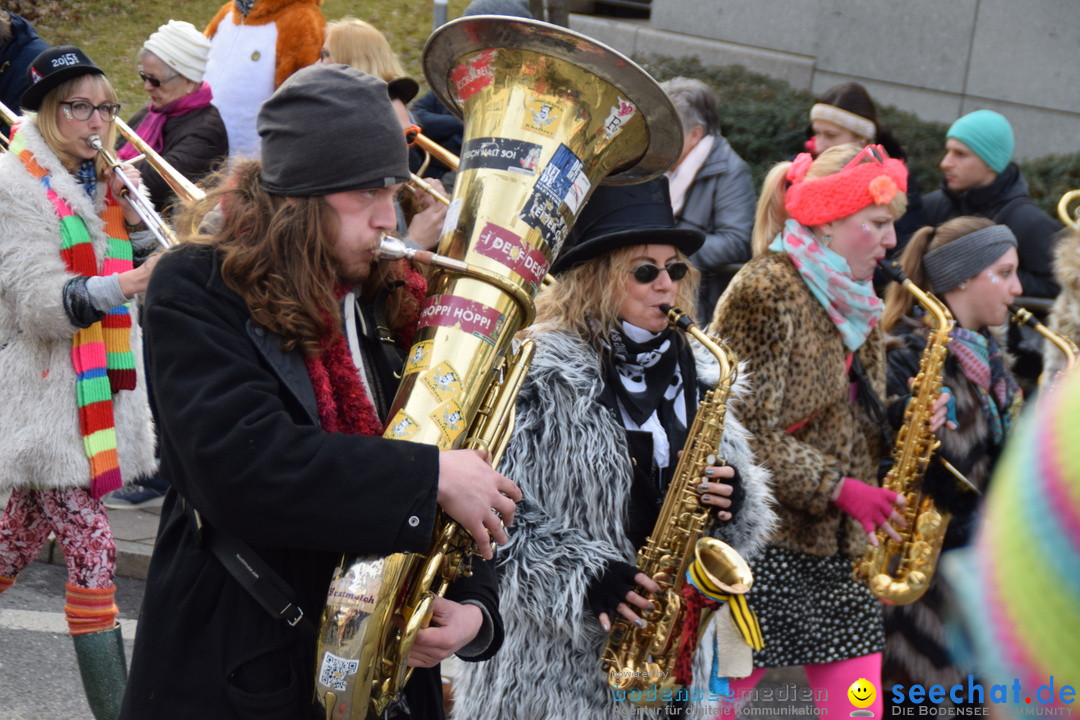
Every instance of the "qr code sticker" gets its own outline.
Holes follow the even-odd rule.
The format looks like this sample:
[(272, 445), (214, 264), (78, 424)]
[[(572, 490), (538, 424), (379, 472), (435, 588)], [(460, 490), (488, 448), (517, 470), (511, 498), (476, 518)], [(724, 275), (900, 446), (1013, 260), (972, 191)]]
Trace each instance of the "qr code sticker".
[(359, 660), (339, 657), (327, 651), (323, 657), (320, 668), (318, 682), (322, 686), (341, 692), (347, 690), (347, 678), (356, 674), (359, 666)]

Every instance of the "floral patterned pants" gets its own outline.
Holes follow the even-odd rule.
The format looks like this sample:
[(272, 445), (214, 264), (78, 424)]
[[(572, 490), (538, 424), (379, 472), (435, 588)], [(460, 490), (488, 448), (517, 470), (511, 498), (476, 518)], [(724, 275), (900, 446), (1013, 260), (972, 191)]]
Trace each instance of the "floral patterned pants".
[(87, 490), (79, 488), (63, 488), (42, 490), (20, 487), (12, 491), (6, 510), (0, 520), (0, 576), (14, 577), (35, 559), (52, 531), (56, 535), (65, 557), (71, 586), (102, 590), (113, 585), (116, 560), (116, 547), (103, 502), (92, 497)]

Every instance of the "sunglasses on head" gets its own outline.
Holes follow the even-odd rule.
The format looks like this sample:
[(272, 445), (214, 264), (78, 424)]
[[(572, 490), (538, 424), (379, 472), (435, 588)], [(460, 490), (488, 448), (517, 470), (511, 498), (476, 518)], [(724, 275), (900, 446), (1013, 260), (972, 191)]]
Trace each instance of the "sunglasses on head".
[(646, 284), (654, 281), (662, 271), (666, 271), (669, 277), (673, 281), (678, 281), (685, 277), (689, 270), (688, 263), (681, 261), (672, 261), (661, 268), (651, 263), (644, 263), (629, 271), (639, 283)]

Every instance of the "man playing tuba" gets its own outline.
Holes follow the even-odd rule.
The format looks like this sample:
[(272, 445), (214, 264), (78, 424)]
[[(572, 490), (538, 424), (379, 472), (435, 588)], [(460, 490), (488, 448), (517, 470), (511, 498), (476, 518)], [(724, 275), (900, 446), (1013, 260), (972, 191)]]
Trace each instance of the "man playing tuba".
[[(471, 533), (488, 559), (494, 542), (505, 543), (520, 491), (473, 450), (438, 451), (434, 446), (381, 438), (404, 347), (408, 348), (425, 288), (422, 278), (407, 264), (374, 262), (376, 242), (395, 225), (393, 195), (408, 177), (407, 148), (383, 82), (343, 65), (316, 65), (297, 72), (263, 105), (258, 119), (264, 160), (241, 162), (206, 202), (220, 202), (224, 222), (213, 236), (192, 238), (164, 257), (160, 283), (150, 288), (147, 301), (147, 363), (161, 435), (161, 471), (172, 487), (165, 501), (122, 718), (311, 717), (316, 662), (314, 631), (340, 553), (381, 555), (427, 549), (438, 506)], [(435, 601), (432, 625), (419, 633), (408, 664), (431, 669), (453, 652), (472, 660), (487, 658), (499, 647), (502, 633), (492, 572), (487, 563), (476, 562), (473, 575)], [(417, 671), (402, 696), (413, 718), (442, 717), (438, 670)], [(347, 658), (326, 672), (349, 673)]]

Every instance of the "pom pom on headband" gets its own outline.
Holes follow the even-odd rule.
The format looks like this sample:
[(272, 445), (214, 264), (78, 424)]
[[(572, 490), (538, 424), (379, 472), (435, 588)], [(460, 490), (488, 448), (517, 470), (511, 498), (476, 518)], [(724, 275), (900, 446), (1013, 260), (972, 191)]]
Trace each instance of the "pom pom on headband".
[(810, 180), (805, 177), (813, 161), (809, 154), (803, 153), (796, 157), (787, 172), (787, 178), (791, 184), (785, 193), (785, 209), (792, 218), (806, 227), (813, 227), (846, 217), (870, 205), (888, 205), (898, 192), (906, 192), (908, 172), (904, 162), (888, 157), (881, 145), (871, 145), (866, 147), (839, 172)]

